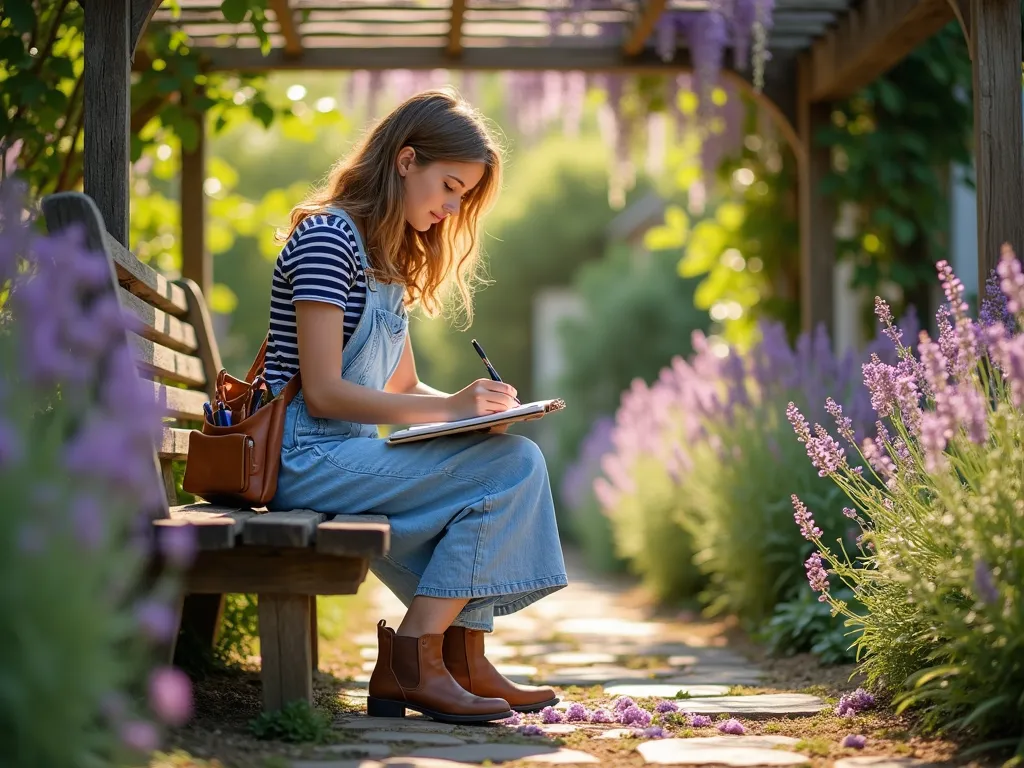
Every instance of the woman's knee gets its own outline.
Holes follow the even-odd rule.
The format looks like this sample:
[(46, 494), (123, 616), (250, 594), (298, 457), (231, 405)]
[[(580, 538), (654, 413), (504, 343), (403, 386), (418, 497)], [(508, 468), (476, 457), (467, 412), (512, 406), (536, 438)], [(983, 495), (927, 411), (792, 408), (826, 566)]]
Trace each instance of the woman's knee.
[(518, 470), (523, 476), (531, 477), (540, 473), (546, 477), (547, 469), (546, 460), (543, 453), (538, 445), (528, 438), (518, 435), (503, 435), (501, 438), (503, 450), (503, 458), (505, 462)]

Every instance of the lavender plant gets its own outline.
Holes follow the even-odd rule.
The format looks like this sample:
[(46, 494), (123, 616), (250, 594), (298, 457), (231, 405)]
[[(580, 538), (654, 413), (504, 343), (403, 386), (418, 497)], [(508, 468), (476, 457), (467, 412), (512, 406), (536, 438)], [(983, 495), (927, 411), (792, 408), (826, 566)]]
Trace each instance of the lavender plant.
[[(792, 527), (789, 500), (795, 489), (815, 499), (828, 535), (842, 535), (852, 524), (842, 514), (841, 494), (800, 459), (801, 447), (788, 438), (786, 402), (813, 403), (835, 388), (853, 395), (857, 361), (852, 352), (840, 357), (833, 354), (824, 331), (801, 337), (791, 349), (781, 324), (764, 324), (760, 341), (746, 357), (729, 348), (714, 347), (700, 334), (695, 335), (695, 356), (689, 361), (676, 357), (651, 388), (639, 383), (623, 396), (612, 437), (614, 450), (603, 459), (603, 476), (596, 481), (595, 490), (615, 528), (619, 549), (661, 594), (672, 593), (663, 573), (675, 575), (675, 588), (702, 581), (691, 573), (695, 566), (707, 581), (701, 596), (711, 612), (730, 611), (756, 627), (766, 620), (779, 602), (797, 598), (804, 585), (802, 562), (811, 550)], [(866, 396), (856, 399), (850, 415), (860, 435), (868, 432), (870, 404)]]
[(149, 519), (143, 513), (163, 503), (153, 461), (153, 440), (161, 420), (153, 398), (140, 387), (125, 337), (126, 322), (112, 289), (110, 267), (102, 255), (85, 252), (79, 232), (69, 231), (57, 236), (36, 236), (21, 201), (22, 189), (9, 182), (0, 186), (0, 585), (0, 734), (5, 764), (16, 766), (92, 766), (121, 764), (156, 747), (160, 733), (154, 718), (176, 726), (189, 718), (191, 705), (190, 681), (178, 670), (154, 664), (176, 629), (174, 567), (185, 565), (193, 550), (187, 531), (179, 529), (166, 540), (164, 555), (171, 569), (144, 587), (141, 579), (148, 554)]
[[(860, 527), (855, 544), (833, 544), (818, 531), (811, 513), (795, 495), (798, 529), (816, 547), (806, 564), (809, 583), (849, 626), (859, 629), (858, 652), (870, 684), (894, 694), (897, 708), (918, 707), (931, 728), (964, 730), (986, 740), (983, 746), (1008, 745), (1024, 755), (1024, 360), (1024, 336), (1016, 331), (1024, 317), (1024, 275), (1014, 253), (1006, 246), (998, 267), (998, 291), (990, 291), (977, 321), (968, 316), (962, 286), (944, 261), (937, 265), (947, 302), (937, 314), (938, 339), (921, 332), (916, 353), (894, 326), (888, 305), (876, 299), (876, 312), (899, 358), (893, 365), (872, 357), (862, 370), (878, 422), (874, 438), (853, 440), (838, 406), (830, 405), (841, 442), (816, 423), (813, 428), (795, 405), (789, 415), (813, 466), (845, 493), (852, 505), (845, 512)], [(857, 611), (834, 593), (839, 582), (852, 591), (863, 608)]]

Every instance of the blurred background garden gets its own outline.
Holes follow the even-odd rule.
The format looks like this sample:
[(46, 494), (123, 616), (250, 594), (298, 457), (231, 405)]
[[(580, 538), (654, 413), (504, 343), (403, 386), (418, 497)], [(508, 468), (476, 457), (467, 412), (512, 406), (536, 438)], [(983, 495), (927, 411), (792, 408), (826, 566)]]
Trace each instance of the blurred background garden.
[[(411, 328), (421, 379), (440, 389), (455, 392), (483, 373), (469, 340), (479, 338), (495, 366), (526, 400), (561, 396), (566, 412), (518, 430), (539, 442), (548, 460), (564, 544), (579, 551), (591, 569), (633, 577), (660, 606), (737, 618), (741, 627), (775, 654), (813, 653), (824, 665), (885, 658), (899, 638), (899, 661), (875, 662), (873, 682), (891, 693), (957, 676), (975, 682), (913, 701), (935, 712), (934, 723), (1019, 742), (1024, 708), (1022, 519), (1018, 489), (1021, 474), (1020, 393), (1009, 385), (1024, 378), (1007, 346), (989, 355), (979, 332), (954, 372), (961, 302), (979, 308), (971, 61), (960, 25), (953, 21), (868, 86), (834, 104), (813, 142), (829, 153), (830, 167), (816, 191), (838, 211), (831, 330), (801, 323), (797, 161), (786, 134), (753, 91), (714, 74), (723, 59), (698, 23), (678, 36), (698, 60), (694, 74), (404, 70), (243, 74), (203, 71), (182, 34), (158, 25), (142, 41), (132, 87), (130, 249), (172, 280), (183, 273), (182, 212), (196, 209), (180, 197), (182, 163), (202, 143), (206, 250), (212, 257), (212, 281), (205, 287), (225, 367), (243, 373), (266, 334), (271, 274), (289, 212), (373, 122), (404, 98), (427, 87), (453, 86), (500, 128), (507, 151), (506, 189), (485, 227), (486, 283), (476, 295), (475, 319), (413, 317)], [(80, 186), (82, 175), (82, 10), (75, 4), (7, 0), (0, 22), (0, 172), (27, 183), (30, 199)], [(990, 397), (992, 430), (973, 453), (955, 441), (971, 436), (966, 417), (949, 422), (945, 441), (954, 470), (930, 460), (906, 412), (904, 430), (864, 380), (875, 365), (896, 368), (914, 357), (920, 329), (941, 342), (951, 372)], [(816, 462), (795, 435), (791, 403), (812, 423), (839, 424), (825, 399), (840, 402), (859, 449), (876, 468), (863, 440), (900, 463), (913, 452), (915, 485), (904, 493), (885, 476), (857, 493)], [(913, 606), (885, 623), (877, 596), (857, 578), (834, 579), (829, 599), (820, 601), (807, 575), (823, 541), (849, 549), (857, 568), (893, 569), (925, 586)], [(886, 542), (865, 543), (860, 525), (898, 498), (917, 506), (922, 531), (939, 518), (951, 531), (916, 568), (880, 557)], [(236, 595), (228, 609), (223, 654), (252, 651), (253, 599)], [(221, 11), (228, 22), (263, 28), (261, 4), (224, 1)], [(759, 76), (771, 63), (758, 36), (771, 27), (770, 12), (744, 34)], [(1004, 329), (1012, 338), (1019, 271), (1002, 276)], [(876, 317), (876, 297), (883, 297), (907, 347), (894, 346)], [(984, 557), (972, 550), (980, 519), (1001, 530)], [(818, 534), (809, 537), (794, 521), (794, 495), (813, 512)], [(915, 389), (924, 410), (942, 413), (941, 385)], [(964, 282), (942, 287), (934, 265), (944, 259)], [(14, 516), (5, 503), (3, 541), (17, 548)], [(1006, 492), (980, 510), (984, 477)], [(954, 609), (922, 597), (937, 589), (957, 604)], [(993, 642), (970, 645), (973, 631), (994, 632)], [(996, 694), (981, 689), (998, 660)], [(892, 541), (919, 534), (910, 522)], [(946, 556), (958, 564), (942, 576)], [(905, 599), (894, 585), (887, 599)]]

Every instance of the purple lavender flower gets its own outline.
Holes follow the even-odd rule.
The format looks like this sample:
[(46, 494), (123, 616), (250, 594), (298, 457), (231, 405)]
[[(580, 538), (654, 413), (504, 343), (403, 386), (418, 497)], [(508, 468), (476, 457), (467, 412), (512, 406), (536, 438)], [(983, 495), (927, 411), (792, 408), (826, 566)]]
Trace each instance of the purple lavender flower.
[(648, 711), (634, 704), (620, 711), (619, 716), (619, 722), (624, 725), (636, 725), (644, 727), (649, 726), (652, 720), (652, 714)]
[(818, 597), (819, 602), (826, 602), (829, 588), (828, 577), (827, 573), (823, 566), (822, 560), (819, 552), (815, 551), (809, 557), (805, 563), (808, 581), (813, 591), (822, 593)]
[(136, 720), (123, 723), (120, 729), (120, 738), (123, 744), (130, 749), (142, 753), (149, 753), (156, 749), (159, 744), (159, 738), (156, 727), (151, 722)]
[(509, 717), (501, 720), (497, 722), (507, 725), (512, 725), (516, 726), (521, 724), (523, 722), (524, 718), (523, 714), (517, 711), (513, 711), (512, 715)]
[(660, 726), (652, 726), (645, 728), (635, 728), (631, 730), (630, 735), (636, 738), (646, 738), (657, 739), (666, 738), (669, 734)]
[(188, 526), (169, 526), (161, 529), (159, 538), (160, 550), (171, 565), (182, 568), (189, 566), (196, 553), (196, 535), (194, 529)]
[(842, 741), (841, 746), (845, 748), (863, 749), (867, 740), (865, 736), (857, 734), (848, 734)]
[(816, 527), (812, 514), (798, 497), (794, 494), (791, 499), (795, 509), (794, 518), (804, 538), (810, 541), (819, 538), (823, 535), (823, 531)]
[(1007, 300), (1007, 308), (1010, 313), (1016, 315), (1024, 311), (1024, 273), (1012, 249), (1007, 245), (1003, 245), (1000, 261), (997, 265), (997, 271), (1001, 279), (1001, 289)]
[(582, 703), (575, 702), (570, 704), (565, 713), (565, 718), (567, 722), (587, 722), (590, 718), (590, 712)]
[(104, 540), (106, 533), (106, 527), (102, 510), (100, 503), (94, 496), (84, 495), (74, 498), (69, 513), (72, 529), (77, 539), (87, 551), (97, 551)]
[(636, 705), (633, 699), (627, 696), (623, 696), (616, 699), (613, 705), (613, 710), (616, 712), (621, 712), (630, 707)]
[(543, 728), (536, 724), (524, 724), (517, 727), (517, 732), (523, 735), (530, 736), (540, 736), (544, 734)]
[(655, 707), (655, 712), (661, 714), (673, 712), (677, 712), (679, 708), (677, 704), (674, 702), (666, 700), (662, 700), (657, 703)]
[(969, 310), (967, 304), (963, 301), (964, 287), (961, 281), (954, 274), (951, 266), (944, 260), (940, 260), (936, 266), (945, 295), (955, 317), (960, 317)]
[(705, 727), (709, 727), (714, 723), (711, 717), (707, 715), (697, 714), (693, 714), (688, 717), (687, 724), (691, 727), (698, 728)]
[(0, 419), (0, 469), (9, 469), (19, 464), (22, 459), (24, 452), (21, 439), (19, 435), (12, 425)]
[(172, 726), (179, 726), (188, 721), (192, 713), (192, 697), (190, 680), (182, 671), (172, 667), (163, 667), (155, 670), (149, 678), (149, 699), (152, 709), (161, 720)]
[(731, 718), (718, 724), (717, 729), (723, 733), (737, 735), (742, 735), (745, 733), (745, 729), (741, 722), (735, 718)]
[(835, 714), (844, 717), (852, 717), (868, 709), (874, 708), (875, 700), (874, 696), (862, 688), (858, 688), (852, 693), (843, 695), (835, 709)]
[(840, 435), (852, 444), (856, 444), (853, 428), (852, 421), (849, 417), (844, 416), (842, 407), (830, 397), (826, 399), (826, 410), (835, 420)]
[(541, 720), (545, 724), (553, 724), (562, 723), (564, 718), (562, 713), (551, 706), (547, 706), (542, 709), (540, 713)]
[(1001, 290), (1000, 277), (994, 269), (986, 281), (985, 297), (982, 302), (979, 317), (982, 326), (986, 329), (996, 324), (1000, 324), (1012, 333), (1016, 330), (1016, 320), (1008, 305), (1008, 296)]
[(602, 708), (598, 708), (591, 713), (590, 720), (591, 723), (611, 723), (615, 721), (611, 713), (607, 710)]
[(47, 538), (43, 530), (39, 525), (31, 523), (25, 523), (20, 526), (17, 536), (17, 546), (20, 551), (26, 554), (35, 555), (42, 553), (46, 549)]
[(178, 622), (176, 613), (167, 605), (154, 599), (146, 599), (136, 607), (135, 614), (136, 621), (145, 636), (155, 642), (165, 642), (170, 640), (176, 629)]
[(974, 562), (974, 579), (975, 591), (980, 601), (985, 604), (994, 604), (998, 602), (1000, 597), (999, 591), (994, 581), (992, 572), (988, 565), (981, 559), (976, 558)]

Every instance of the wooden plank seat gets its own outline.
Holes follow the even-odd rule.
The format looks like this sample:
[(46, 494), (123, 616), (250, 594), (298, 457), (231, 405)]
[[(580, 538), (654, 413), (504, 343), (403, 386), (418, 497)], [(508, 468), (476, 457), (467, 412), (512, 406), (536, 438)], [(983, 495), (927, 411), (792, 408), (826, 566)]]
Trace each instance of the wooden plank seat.
[(110, 290), (140, 327), (126, 334), (125, 343), (134, 353), (137, 369), (165, 413), (162, 436), (154, 448), (154, 483), (162, 483), (167, 506), (155, 513), (152, 524), (155, 552), (169, 529), (187, 526), (195, 531), (198, 552), (185, 577), (180, 629), (207, 645), (214, 643), (226, 593), (257, 594), (264, 710), (274, 710), (297, 698), (312, 702), (312, 671), (317, 667), (316, 595), (354, 594), (365, 580), (370, 560), (389, 552), (390, 528), (384, 515), (329, 516), (310, 510), (274, 511), (219, 506), (203, 502), (178, 506), (173, 462), (186, 460), (191, 430), (202, 426), (204, 402), (210, 400), (216, 375), (222, 366), (205, 301), (197, 285), (189, 280), (171, 281), (139, 261), (106, 231), (93, 201), (79, 192), (53, 194), (43, 200), (43, 211), (51, 233), (75, 224), (85, 229), (87, 247), (111, 266)]

